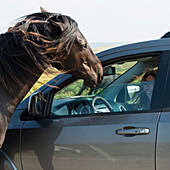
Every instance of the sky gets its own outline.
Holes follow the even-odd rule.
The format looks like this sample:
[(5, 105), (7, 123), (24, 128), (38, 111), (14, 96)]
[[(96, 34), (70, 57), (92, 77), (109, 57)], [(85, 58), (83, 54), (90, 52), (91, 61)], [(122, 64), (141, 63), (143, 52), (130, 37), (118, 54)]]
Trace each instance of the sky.
[(40, 12), (40, 6), (50, 12), (60, 13), (64, 15), (67, 15), (74, 19), (78, 24), (79, 28), (86, 38), (90, 43), (95, 42), (136, 42), (149, 40), (158, 39), (164, 34), (170, 30), (170, 0), (0, 0), (0, 33), (5, 33), (7, 29), (15, 23), (18, 18), (31, 13)]

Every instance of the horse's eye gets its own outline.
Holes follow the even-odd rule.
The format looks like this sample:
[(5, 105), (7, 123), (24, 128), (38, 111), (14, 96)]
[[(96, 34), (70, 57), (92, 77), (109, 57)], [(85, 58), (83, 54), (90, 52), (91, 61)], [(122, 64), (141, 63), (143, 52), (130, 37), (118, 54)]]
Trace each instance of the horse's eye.
[(86, 61), (84, 61), (84, 64), (88, 65), (88, 62)]
[(82, 44), (82, 47), (86, 49), (87, 48), (87, 44)]

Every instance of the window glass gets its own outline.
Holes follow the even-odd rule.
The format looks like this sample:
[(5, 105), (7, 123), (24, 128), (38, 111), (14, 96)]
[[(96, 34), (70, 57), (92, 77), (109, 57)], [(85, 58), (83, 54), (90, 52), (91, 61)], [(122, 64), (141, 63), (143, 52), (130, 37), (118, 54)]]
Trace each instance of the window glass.
[(85, 87), (84, 87), (83, 91), (82, 89), (83, 87), (83, 80), (79, 80), (71, 84), (59, 92), (54, 96), (54, 99), (66, 98), (78, 95), (81, 90), (82, 90), (82, 95), (87, 95), (89, 93), (90, 89), (91, 88)]
[(79, 80), (69, 85), (54, 95), (51, 112), (51, 116), (58, 115), (70, 115), (87, 114), (107, 112), (137, 111), (138, 110), (146, 110), (150, 109), (151, 100), (157, 72), (159, 63), (159, 56), (149, 56), (149, 57), (127, 60), (111, 64), (104, 67), (104, 77), (102, 82), (99, 86), (94, 89), (87, 88), (83, 83), (83, 80)]

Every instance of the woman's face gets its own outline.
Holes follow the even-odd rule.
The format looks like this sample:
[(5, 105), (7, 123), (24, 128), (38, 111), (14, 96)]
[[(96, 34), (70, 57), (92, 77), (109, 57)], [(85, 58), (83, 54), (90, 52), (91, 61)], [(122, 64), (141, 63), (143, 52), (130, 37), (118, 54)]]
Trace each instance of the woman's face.
[(146, 79), (146, 81), (155, 81), (155, 78), (151, 75), (149, 75)]

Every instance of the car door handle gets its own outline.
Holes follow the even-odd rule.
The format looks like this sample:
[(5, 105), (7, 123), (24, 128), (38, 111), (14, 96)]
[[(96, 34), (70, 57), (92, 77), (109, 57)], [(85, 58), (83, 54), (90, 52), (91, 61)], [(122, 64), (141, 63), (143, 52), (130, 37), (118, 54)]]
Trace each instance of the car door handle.
[(136, 135), (146, 135), (150, 133), (150, 129), (148, 128), (135, 127), (131, 126), (126, 126), (128, 127), (124, 127), (121, 129), (117, 129), (115, 132), (116, 134), (121, 135), (126, 135), (124, 136), (128, 135), (126, 136), (131, 135), (133, 135), (131, 136)]

